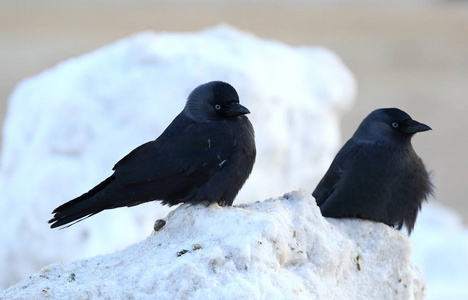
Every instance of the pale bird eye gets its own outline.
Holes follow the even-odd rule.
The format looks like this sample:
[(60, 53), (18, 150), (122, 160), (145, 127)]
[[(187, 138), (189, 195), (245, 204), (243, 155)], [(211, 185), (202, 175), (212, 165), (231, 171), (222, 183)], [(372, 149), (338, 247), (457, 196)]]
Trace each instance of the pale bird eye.
[(221, 109), (221, 105), (217, 104), (214, 106), (216, 110), (220, 110)]
[(396, 122), (393, 122), (392, 125), (393, 128), (396, 128), (400, 125)]

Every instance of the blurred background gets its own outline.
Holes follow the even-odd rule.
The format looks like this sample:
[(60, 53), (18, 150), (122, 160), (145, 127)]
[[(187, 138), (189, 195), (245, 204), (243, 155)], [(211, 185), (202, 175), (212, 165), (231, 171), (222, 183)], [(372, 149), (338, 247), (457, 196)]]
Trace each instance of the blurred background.
[(192, 1), (188, 0), (166, 1), (34, 1), (0, 0), (0, 120), (3, 125), (9, 96), (19, 82), (73, 56), (78, 56), (140, 31), (196, 31), (216, 24), (225, 23), (253, 33), (262, 38), (275, 39), (294, 46), (300, 45), (323, 46), (337, 53), (356, 76), (358, 89), (355, 105), (342, 121), (343, 142), (350, 137), (362, 119), (373, 109), (381, 107), (398, 107), (406, 111), (415, 119), (431, 126), (434, 130), (414, 137), (414, 147), (434, 174), (436, 200), (462, 213), (466, 225), (468, 218), (468, 205), (465, 199), (468, 190), (465, 183), (468, 160), (465, 154), (468, 148), (468, 136), (465, 131), (468, 124), (468, 3), (464, 1), (400, 1), (291, 1)]

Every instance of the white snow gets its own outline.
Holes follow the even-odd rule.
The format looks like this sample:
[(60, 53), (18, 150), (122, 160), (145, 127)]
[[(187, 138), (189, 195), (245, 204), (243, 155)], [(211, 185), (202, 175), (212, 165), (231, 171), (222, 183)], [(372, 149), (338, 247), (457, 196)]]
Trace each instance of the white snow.
[[(57, 263), (46, 267), (36, 274), (1, 293), (0, 299), (96, 299), (100, 298), (113, 299), (423, 299), (426, 291), (421, 269), (411, 264), (411, 245), (406, 235), (381, 223), (356, 220), (327, 220), (322, 217), (315, 201), (308, 192), (301, 191), (287, 194), (282, 197), (266, 201), (223, 208), (215, 204), (208, 207), (183, 205), (166, 217), (166, 225), (147, 239), (115, 253), (69, 263)], [(119, 228), (115, 228), (114, 234), (119, 235)]]
[(432, 202), (423, 206), (422, 212), (418, 217), (415, 229), (411, 237), (411, 241), (413, 245), (413, 259), (416, 264), (423, 266), (426, 282), (428, 287), (427, 300), (448, 299), (468, 299), (468, 290), (466, 286), (468, 282), (468, 230), (464, 227), (460, 216), (453, 211), (437, 203)]
[(169, 210), (155, 202), (101, 213), (65, 230), (50, 230), (46, 223), (55, 207), (87, 191), (109, 175), (115, 162), (140, 144), (156, 138), (182, 109), (191, 90), (200, 84), (213, 80), (226, 80), (237, 89), (242, 103), (252, 112), (249, 116), (256, 131), (257, 161), (252, 174), (236, 200), (236, 204), (278, 196), (287, 191), (303, 188), (310, 192), (327, 168), (339, 145), (339, 117), (350, 107), (355, 91), (355, 83), (351, 74), (337, 57), (327, 49), (312, 47), (290, 47), (279, 42), (263, 40), (226, 26), (220, 26), (197, 33), (140, 33), (88, 54), (71, 59), (20, 83), (10, 98), (7, 118), (4, 127), (4, 143), (0, 164), (0, 217), (3, 225), (0, 229), (0, 286), (5, 288), (53, 262), (74, 260), (110, 252), (144, 239), (156, 219), (165, 216)]

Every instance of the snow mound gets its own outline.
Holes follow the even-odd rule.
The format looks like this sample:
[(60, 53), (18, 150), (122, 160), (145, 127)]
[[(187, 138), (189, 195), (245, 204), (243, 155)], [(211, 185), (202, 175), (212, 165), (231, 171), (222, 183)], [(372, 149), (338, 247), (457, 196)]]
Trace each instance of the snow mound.
[(165, 216), (169, 210), (154, 202), (131, 208), (119, 209), (101, 213), (64, 231), (51, 231), (46, 223), (55, 207), (87, 191), (111, 174), (112, 167), (121, 158), (140, 144), (157, 138), (184, 106), (188, 94), (198, 85), (213, 80), (222, 80), (230, 83), (237, 89), (242, 103), (252, 112), (249, 116), (256, 130), (257, 160), (253, 172), (234, 203), (239, 203), (280, 195), (285, 191), (301, 188), (312, 190), (334, 156), (339, 143), (339, 118), (350, 105), (355, 94), (355, 84), (352, 75), (335, 55), (326, 49), (309, 47), (290, 47), (279, 42), (263, 40), (226, 26), (220, 26), (197, 33), (139, 33), (93, 52), (64, 62), (51, 69), (20, 83), (12, 95), (4, 128), (4, 144), (0, 164), (0, 217), (5, 225), (0, 227), (0, 286), (5, 288), (50, 263), (63, 260), (74, 260), (114, 251), (144, 238), (143, 233), (152, 226), (155, 219)]
[[(313, 198), (306, 191), (287, 193), (282, 197), (261, 202), (222, 208), (215, 204), (208, 207), (183, 205), (165, 217), (166, 225), (144, 241), (112, 254), (69, 263), (57, 263), (43, 268), (40, 272), (4, 291), (0, 298), (49, 299), (231, 299), (423, 299), (425, 295), (425, 284), (421, 270), (411, 262), (411, 245), (406, 235), (381, 223), (357, 220), (327, 220), (323, 218)], [(121, 234), (117, 227), (113, 233), (117, 236)]]
[(413, 233), (410, 239), (414, 247), (413, 260), (418, 264), (423, 266), (428, 289), (427, 300), (448, 299), (468, 299), (468, 291), (466, 287), (468, 280), (468, 229), (464, 226), (460, 215), (454, 211), (435, 202), (431, 202), (424, 205), (420, 214)]

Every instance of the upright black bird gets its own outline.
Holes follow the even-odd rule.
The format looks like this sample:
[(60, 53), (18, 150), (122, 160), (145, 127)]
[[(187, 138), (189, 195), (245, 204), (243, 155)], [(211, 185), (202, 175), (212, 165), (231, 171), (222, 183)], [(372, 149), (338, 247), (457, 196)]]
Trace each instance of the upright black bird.
[(413, 149), (411, 139), (415, 133), (431, 130), (429, 126), (415, 121), (406, 113), (396, 108), (376, 109), (364, 119), (352, 137), (346, 143), (335, 157), (329, 169), (312, 194), (325, 217), (342, 218), (358, 218), (376, 221), (401, 229), (404, 224), (407, 228), (410, 235), (413, 230), (417, 215), (423, 202), (432, 192), (433, 186), (423, 162)]
[(113, 174), (88, 192), (58, 207), (52, 212), (54, 216), (49, 222), (53, 228), (82, 220), (106, 209), (137, 205), (148, 201), (159, 200), (170, 206), (182, 203), (196, 204), (201, 203), (208, 204), (216, 202), (222, 206), (231, 205), (238, 192), (249, 176), (255, 162), (256, 152), (253, 126), (245, 115), (251, 112), (239, 103), (238, 94), (232, 86), (224, 82), (214, 81), (199, 86), (192, 91), (183, 110), (157, 139), (139, 146), (115, 164)]

